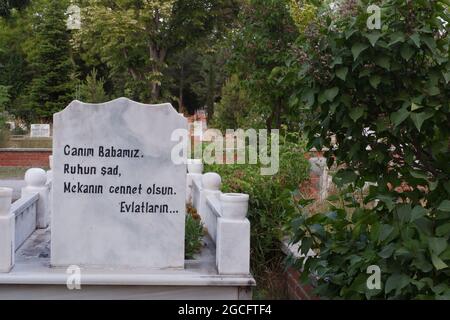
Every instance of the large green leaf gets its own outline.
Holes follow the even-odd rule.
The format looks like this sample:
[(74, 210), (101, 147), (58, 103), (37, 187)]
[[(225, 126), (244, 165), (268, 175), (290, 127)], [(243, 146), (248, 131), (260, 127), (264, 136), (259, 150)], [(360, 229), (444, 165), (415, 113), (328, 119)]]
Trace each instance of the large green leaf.
[(411, 47), (410, 45), (406, 44), (404, 44), (401, 49), (401, 56), (407, 61), (409, 61), (414, 54), (415, 52)]
[(415, 111), (420, 109), (424, 107), (419, 105), (418, 105), (413, 102), (411, 105), (411, 111)]
[(398, 206), (397, 205), (396, 212), (400, 222), (401, 223), (409, 222), (411, 219), (411, 212), (412, 214), (411, 205), (409, 204), (402, 204)]
[(351, 49), (355, 62), (358, 57), (359, 57), (362, 52), (366, 50), (369, 46), (369, 45), (362, 43), (355, 43), (352, 47)]
[(410, 113), (405, 106), (403, 108), (396, 112), (392, 113), (391, 117), (391, 121), (392, 121), (395, 127), (396, 127), (399, 125), (409, 117)]
[(415, 206), (411, 213), (410, 223), (411, 222), (413, 222), (418, 219), (423, 217), (427, 214), (427, 210), (421, 206), (420, 205), (416, 205), (418, 206)]
[(425, 257), (425, 255), (421, 254), (416, 254), (416, 255), (411, 264), (412, 266), (416, 267), (420, 270), (424, 272), (428, 272), (432, 271), (433, 267), (433, 266)]
[(377, 254), (382, 258), (386, 259), (390, 257), (391, 257), (395, 250), (395, 245), (396, 244), (392, 243), (385, 247), (384, 247), (382, 251)]
[(405, 34), (403, 32), (399, 31), (393, 33), (390, 37), (391, 42), (390, 40), (389, 46), (392, 46), (398, 43), (406, 41), (405, 40)]
[(410, 116), (416, 127), (419, 132), (421, 131), (422, 126), (425, 121), (433, 117), (433, 114), (429, 112), (423, 112), (421, 113), (411, 113)]
[(377, 75), (372, 75), (369, 79), (369, 81), (372, 87), (376, 89), (377, 89), (379, 85), (381, 82), (381, 76)]
[(374, 61), (377, 65), (389, 71), (390, 71), (391, 66), (390, 59), (388, 56), (381, 55), (383, 56), (377, 56)]
[(411, 35), (410, 38), (419, 49), (420, 47), (420, 35), (417, 33), (415, 33)]
[(394, 227), (388, 224), (383, 224), (380, 229), (379, 237), (378, 238), (379, 242), (383, 242), (385, 240), (391, 235), (394, 230)]
[(309, 89), (305, 91), (304, 91), (302, 95), (301, 100), (305, 103), (305, 107), (308, 108), (312, 107), (314, 105), (315, 99), (315, 95), (314, 90), (310, 89)]
[(354, 171), (348, 170), (340, 170), (335, 174), (334, 179), (333, 179), (336, 184), (340, 186), (347, 184), (352, 183), (356, 180), (358, 176), (357, 175)]
[(450, 81), (450, 71), (444, 72), (443, 70), (442, 73), (446, 82), (447, 85)]
[(422, 36), (421, 39), (432, 52), (435, 53), (436, 47), (436, 43), (435, 39), (431, 36)]
[(440, 270), (448, 268), (448, 265), (437, 256), (438, 255), (432, 254), (431, 256), (432, 262), (436, 270)]
[(380, 38), (381, 38), (382, 34), (378, 31), (376, 31), (369, 33), (365, 34), (366, 37), (369, 41), (374, 48), (375, 46), (375, 45)]
[(450, 223), (448, 223), (443, 225), (442, 225), (436, 228), (436, 235), (439, 236), (450, 236)]
[(352, 109), (349, 114), (350, 118), (355, 122), (359, 120), (364, 114), (364, 108), (362, 107), (356, 107)]

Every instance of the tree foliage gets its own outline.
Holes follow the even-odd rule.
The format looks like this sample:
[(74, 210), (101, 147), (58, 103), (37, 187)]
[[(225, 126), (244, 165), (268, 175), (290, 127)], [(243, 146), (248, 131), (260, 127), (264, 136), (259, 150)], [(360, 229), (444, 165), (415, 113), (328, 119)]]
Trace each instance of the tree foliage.
[(42, 2), (42, 6), (38, 7), (38, 12), (34, 14), (33, 29), (33, 37), (34, 35), (33, 47), (29, 49), (29, 57), (33, 78), (29, 86), (26, 107), (29, 112), (29, 117), (47, 119), (51, 118), (53, 114), (65, 108), (73, 98), (75, 83), (73, 77), (73, 63), (70, 53), (70, 35), (66, 27), (66, 18), (65, 14), (69, 1), (53, 0)]
[(161, 86), (168, 57), (203, 39), (212, 32), (219, 32), (223, 27), (233, 16), (236, 5), (233, 0), (210, 1), (206, 0), (184, 1), (165, 1), (158, 0), (146, 1), (124, 0), (110, 1), (96, 0), (96, 1), (81, 2), (84, 6), (83, 15), (83, 26), (79, 34), (77, 44), (86, 50), (89, 55), (97, 57), (111, 69), (112, 75), (125, 72), (130, 78), (126, 85), (142, 100), (157, 102), (161, 97)]
[[(308, 27), (309, 33), (299, 39), (297, 53), (303, 86), (299, 99), (302, 105), (312, 111), (308, 129), (311, 146), (330, 148), (326, 155), (331, 165), (335, 160), (340, 169), (333, 179), (344, 191), (339, 205), (334, 206), (332, 211), (310, 217), (306, 215), (296, 221), (296, 241), (302, 240), (302, 253), (314, 248), (318, 254), (318, 258), (308, 259), (304, 268), (319, 277), (317, 291), (321, 296), (333, 298), (387, 298), (416, 299), (427, 298), (450, 299), (449, 279), (450, 275), (450, 139), (450, 77), (448, 7), (443, 1), (415, 1), (384, 0), (376, 2), (382, 9), (382, 30), (368, 30), (367, 25), (369, 1), (343, 1), (342, 6), (333, 11), (321, 11), (320, 23), (314, 23)], [(370, 291), (366, 285), (367, 269), (371, 264), (381, 267), (383, 289)], [(331, 145), (332, 136), (336, 136), (337, 146)]]
[(289, 11), (289, 2), (285, 0), (251, 0), (244, 3), (238, 20), (239, 24), (232, 34), (230, 39), (232, 48), (229, 65), (231, 72), (237, 74), (251, 97), (259, 108), (259, 112), (265, 119), (267, 128), (280, 128), (282, 124), (296, 123), (299, 117), (290, 107), (292, 106), (287, 100), (294, 89), (292, 83), (284, 79), (289, 68), (287, 64), (290, 54), (290, 46), (295, 40), (298, 33)]
[(85, 82), (81, 84), (79, 91), (80, 97), (83, 102), (92, 103), (100, 103), (107, 102), (108, 99), (104, 89), (105, 84), (105, 80), (103, 78), (99, 78), (97, 69), (94, 68), (91, 72), (86, 78)]

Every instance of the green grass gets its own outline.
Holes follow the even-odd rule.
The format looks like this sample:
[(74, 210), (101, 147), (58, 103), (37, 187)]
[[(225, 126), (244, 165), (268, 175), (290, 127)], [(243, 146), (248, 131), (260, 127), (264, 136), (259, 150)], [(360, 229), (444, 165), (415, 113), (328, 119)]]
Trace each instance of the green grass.
[(15, 179), (23, 179), (26, 171), (30, 168), (26, 167), (0, 167), (0, 179), (4, 180)]
[(32, 138), (27, 137), (23, 138), (11, 138), (9, 139), (4, 147), (9, 148), (52, 148), (52, 138)]

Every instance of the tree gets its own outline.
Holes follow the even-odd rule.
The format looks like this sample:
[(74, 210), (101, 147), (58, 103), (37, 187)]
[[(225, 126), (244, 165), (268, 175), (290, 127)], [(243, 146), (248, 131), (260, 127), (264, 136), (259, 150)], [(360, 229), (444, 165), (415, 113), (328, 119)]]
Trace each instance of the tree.
[(159, 0), (120, 0), (114, 1), (98, 0), (85, 3), (81, 2), (83, 8), (83, 27), (78, 35), (78, 45), (92, 56), (98, 55), (101, 61), (107, 64), (113, 75), (127, 73), (133, 82), (133, 87), (147, 86), (148, 90), (139, 90), (139, 99), (157, 102), (161, 97), (161, 84), (168, 56), (176, 53), (206, 36), (212, 32), (220, 31), (223, 27), (233, 16), (236, 7), (235, 0), (222, 0), (218, 1), (198, 0), (191, 1)]
[(223, 48), (219, 45), (205, 50), (205, 53), (201, 57), (201, 65), (199, 71), (199, 80), (194, 85), (194, 91), (200, 96), (203, 103), (208, 115), (208, 119), (212, 119), (214, 116), (216, 100), (221, 96), (221, 90), (226, 80), (225, 63)]
[(241, 82), (236, 75), (232, 75), (225, 83), (222, 89), (220, 102), (216, 103), (214, 115), (207, 114), (212, 127), (222, 130), (224, 132), (228, 129), (257, 129), (264, 128), (265, 125), (264, 120), (258, 112), (259, 111), (254, 102), (242, 86)]
[[(450, 107), (449, 12), (448, 1), (420, 1), (382, 0), (377, 2), (383, 11), (382, 29), (369, 30), (367, 26), (369, 1), (342, 1), (342, 6), (333, 11), (321, 12), (321, 18), (298, 41), (296, 50), (298, 65), (292, 71), (301, 77), (301, 89), (298, 100), (312, 115), (307, 129), (311, 146), (330, 148), (326, 154), (330, 166), (336, 161), (339, 169), (334, 178), (335, 183), (344, 190), (339, 203), (332, 206), (331, 211), (311, 217), (306, 214), (296, 221), (296, 241), (300, 240), (302, 252), (307, 253), (311, 247), (319, 254), (315, 259), (298, 260), (298, 267), (304, 268), (305, 280), (311, 271), (319, 276), (317, 293), (328, 298), (367, 299), (450, 299), (450, 255)], [(371, 291), (366, 285), (368, 266), (380, 266), (383, 288)], [(332, 136), (336, 137), (337, 145), (332, 145)]]
[(54, 0), (49, 0), (42, 3), (42, 6), (34, 16), (35, 43), (30, 53), (30, 62), (33, 75), (33, 79), (29, 87), (29, 94), (27, 108), (32, 112), (31, 116), (47, 119), (51, 118), (53, 114), (61, 110), (72, 100), (74, 91), (73, 68), (73, 63), (71, 59), (70, 41), (70, 34), (66, 28), (66, 19), (65, 12), (68, 6), (68, 1)]
[[(295, 89), (290, 82), (285, 81), (285, 75), (289, 68), (288, 62), (290, 55), (290, 47), (297, 37), (298, 32), (291, 17), (287, 0), (251, 0), (245, 2), (239, 17), (239, 26), (231, 32), (231, 37), (229, 46), (233, 48), (230, 65), (230, 73), (236, 73), (246, 87), (249, 94), (259, 106), (259, 112), (265, 116), (267, 129), (280, 128), (282, 123), (298, 123), (296, 112), (292, 109), (288, 99)], [(290, 121), (292, 115), (296, 120)]]

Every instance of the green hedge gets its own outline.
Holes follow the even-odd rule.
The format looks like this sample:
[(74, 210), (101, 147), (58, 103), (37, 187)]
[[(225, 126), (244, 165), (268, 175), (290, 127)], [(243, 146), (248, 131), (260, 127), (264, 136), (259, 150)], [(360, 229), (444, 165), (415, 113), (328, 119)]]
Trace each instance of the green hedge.
[(246, 193), (250, 195), (249, 212), (249, 219), (251, 223), (251, 260), (252, 270), (259, 284), (263, 289), (269, 286), (267, 276), (273, 270), (281, 271), (284, 256), (281, 250), (281, 240), (285, 236), (290, 224), (296, 213), (292, 200), (292, 194), (298, 190), (299, 185), (309, 177), (309, 163), (305, 157), (305, 143), (295, 133), (281, 138), (280, 155), (280, 169), (277, 175), (271, 176), (261, 176), (259, 165), (206, 165), (205, 172), (216, 172), (221, 175), (223, 183), (222, 192)]

